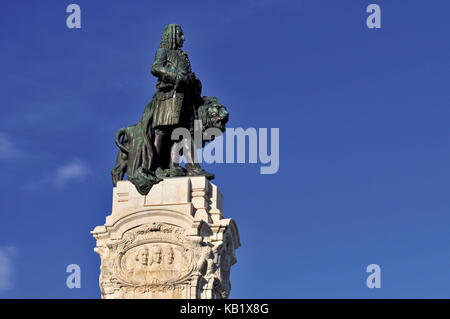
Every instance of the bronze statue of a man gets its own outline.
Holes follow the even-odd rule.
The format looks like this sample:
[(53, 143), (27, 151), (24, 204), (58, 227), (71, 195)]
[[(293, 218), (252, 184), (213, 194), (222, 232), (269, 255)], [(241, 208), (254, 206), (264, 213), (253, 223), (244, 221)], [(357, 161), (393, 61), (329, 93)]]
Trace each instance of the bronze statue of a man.
[(186, 171), (178, 163), (179, 156), (176, 141), (171, 140), (172, 131), (178, 127), (184, 127), (193, 133), (195, 114), (196, 110), (203, 102), (201, 95), (202, 86), (200, 81), (191, 70), (190, 62), (186, 53), (181, 48), (185, 39), (181, 26), (174, 24), (169, 24), (164, 29), (160, 46), (157, 52), (150, 72), (158, 78), (157, 85), (157, 91), (154, 97), (155, 102), (152, 125), (155, 134), (154, 141), (155, 148), (159, 158), (159, 164), (157, 173), (159, 177), (162, 170), (168, 170), (168, 177), (189, 175), (187, 176), (203, 175), (211, 179), (215, 176), (206, 172), (193, 160), (195, 149), (192, 138), (191, 143), (184, 148), (192, 151), (184, 154), (187, 160)]
[[(193, 138), (172, 140), (172, 132), (177, 128), (186, 128), (192, 136), (194, 132), (194, 120), (198, 119), (202, 125), (202, 130), (209, 128), (216, 128), (223, 133), (228, 119), (228, 113), (225, 107), (218, 102), (217, 98), (201, 96), (202, 85), (200, 81), (191, 70), (190, 62), (186, 53), (181, 49), (184, 41), (183, 31), (179, 25), (169, 24), (164, 29), (160, 45), (158, 49), (150, 72), (158, 78), (156, 86), (157, 90), (151, 102), (147, 105), (141, 118), (137, 124), (120, 129), (116, 135), (115, 141), (119, 149), (115, 167), (111, 171), (114, 185), (125, 177), (133, 183), (141, 194), (147, 194), (152, 186), (167, 177), (203, 175), (209, 179), (213, 179), (214, 175), (203, 170), (196, 161), (195, 152), (196, 146)], [(187, 162), (185, 169), (179, 165), (179, 159), (181, 155), (185, 156)], [(198, 147), (204, 147), (204, 143)]]

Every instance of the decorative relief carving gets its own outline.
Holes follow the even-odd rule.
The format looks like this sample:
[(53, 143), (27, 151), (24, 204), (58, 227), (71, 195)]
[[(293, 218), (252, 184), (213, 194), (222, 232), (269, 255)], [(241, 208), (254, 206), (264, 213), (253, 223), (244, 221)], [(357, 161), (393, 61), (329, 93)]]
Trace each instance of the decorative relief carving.
[(152, 291), (164, 291), (178, 289), (184, 290), (183, 286), (195, 266), (192, 249), (187, 241), (182, 228), (173, 225), (162, 223), (155, 223), (140, 226), (124, 233), (121, 240), (112, 240), (106, 243), (106, 248), (101, 255), (102, 261), (102, 274), (101, 283), (103, 295), (112, 294), (118, 289), (122, 290), (126, 295), (135, 290), (140, 293), (144, 293)]
[(176, 282), (187, 276), (192, 268), (192, 262), (190, 256), (185, 256), (186, 252), (183, 247), (175, 244), (163, 243), (165, 244), (146, 244), (135, 247), (126, 252), (122, 258), (121, 270), (125, 275), (126, 280), (136, 285), (150, 285)]

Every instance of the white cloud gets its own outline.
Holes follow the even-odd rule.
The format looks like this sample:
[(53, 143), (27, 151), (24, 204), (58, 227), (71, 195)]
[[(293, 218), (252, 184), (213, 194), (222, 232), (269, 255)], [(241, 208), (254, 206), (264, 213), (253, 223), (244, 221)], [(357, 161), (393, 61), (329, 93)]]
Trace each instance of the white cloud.
[(13, 276), (14, 274), (13, 259), (17, 253), (17, 249), (14, 247), (0, 247), (0, 292), (2, 292), (13, 288)]
[(67, 163), (58, 168), (57, 172), (56, 181), (59, 183), (64, 183), (73, 180), (83, 180), (86, 175), (87, 175), (88, 171), (87, 165), (83, 162), (79, 160), (74, 160), (72, 161)]
[(10, 138), (4, 133), (0, 132), (0, 160), (4, 159), (8, 159), (16, 157), (20, 153), (18, 148), (14, 144)]
[(31, 190), (35, 190), (49, 185), (54, 187), (61, 188), (71, 182), (78, 181), (83, 181), (89, 172), (88, 166), (82, 161), (78, 159), (74, 159), (60, 166), (55, 168), (56, 175), (49, 175), (47, 174), (37, 178), (30, 179), (24, 184), (22, 188), (27, 191)]

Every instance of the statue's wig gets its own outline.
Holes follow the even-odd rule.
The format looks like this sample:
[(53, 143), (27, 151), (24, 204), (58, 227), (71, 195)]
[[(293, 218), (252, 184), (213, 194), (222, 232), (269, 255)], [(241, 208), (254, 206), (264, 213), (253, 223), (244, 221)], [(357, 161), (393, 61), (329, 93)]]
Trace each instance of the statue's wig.
[(163, 33), (161, 39), (160, 48), (172, 49), (177, 49), (176, 34), (177, 29), (180, 29), (182, 32), (181, 26), (180, 26), (176, 24), (169, 24), (164, 28)]

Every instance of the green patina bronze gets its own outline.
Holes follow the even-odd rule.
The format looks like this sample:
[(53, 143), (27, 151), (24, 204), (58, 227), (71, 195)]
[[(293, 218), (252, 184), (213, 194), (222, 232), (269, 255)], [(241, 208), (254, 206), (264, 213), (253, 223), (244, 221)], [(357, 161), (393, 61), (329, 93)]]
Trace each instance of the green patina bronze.
[[(195, 162), (193, 154), (196, 148), (204, 146), (204, 142), (200, 145), (195, 145), (193, 138), (188, 141), (184, 140), (172, 140), (171, 136), (174, 129), (179, 128), (186, 128), (193, 136), (194, 132), (194, 120), (200, 120), (202, 133), (209, 128), (216, 128), (223, 132), (229, 116), (224, 106), (220, 104), (216, 97), (201, 96), (202, 86), (200, 81), (192, 71), (188, 55), (181, 48), (184, 41), (184, 35), (180, 25), (170, 24), (164, 28), (160, 46), (157, 51), (151, 70), (152, 74), (158, 78), (156, 86), (157, 90), (151, 102), (147, 105), (141, 118), (137, 124), (120, 129), (116, 134), (115, 142), (119, 149), (115, 166), (111, 172), (114, 186), (125, 177), (135, 185), (140, 194), (146, 195), (154, 184), (159, 183), (164, 177), (187, 176), (205, 176), (209, 179), (213, 179), (214, 175), (205, 171)], [(179, 155), (185, 155), (187, 163), (185, 168), (178, 164)], [(180, 152), (180, 143), (190, 143), (183, 148), (188, 151)]]

